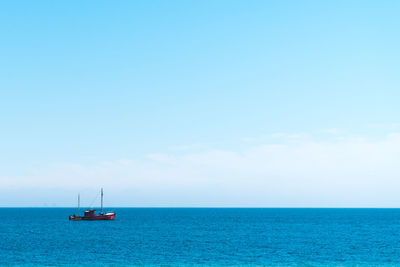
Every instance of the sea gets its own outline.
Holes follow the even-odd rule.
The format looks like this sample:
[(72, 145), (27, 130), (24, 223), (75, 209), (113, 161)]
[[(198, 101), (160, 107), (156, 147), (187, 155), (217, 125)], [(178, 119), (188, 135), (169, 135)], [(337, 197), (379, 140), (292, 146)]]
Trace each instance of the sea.
[(105, 210), (117, 212), (115, 221), (69, 221), (68, 216), (77, 212), (74, 208), (0, 208), (0, 265), (13, 266), (400, 266), (400, 209), (352, 209), (282, 208), (114, 208)]

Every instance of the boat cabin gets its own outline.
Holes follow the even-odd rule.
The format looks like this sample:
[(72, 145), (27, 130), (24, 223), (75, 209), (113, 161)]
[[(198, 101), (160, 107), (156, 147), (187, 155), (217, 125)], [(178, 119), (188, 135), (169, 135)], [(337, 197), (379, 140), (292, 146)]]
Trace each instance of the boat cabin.
[(95, 210), (93, 209), (88, 209), (90, 210), (87, 210), (84, 212), (84, 216), (87, 217), (91, 217), (95, 216)]

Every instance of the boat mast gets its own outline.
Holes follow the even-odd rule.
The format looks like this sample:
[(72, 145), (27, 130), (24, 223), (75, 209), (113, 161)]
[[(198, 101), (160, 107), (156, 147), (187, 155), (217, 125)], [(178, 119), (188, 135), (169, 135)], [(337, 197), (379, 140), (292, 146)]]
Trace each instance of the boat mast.
[(78, 194), (78, 216), (80, 213), (80, 194)]
[(101, 214), (103, 214), (103, 188), (101, 188)]

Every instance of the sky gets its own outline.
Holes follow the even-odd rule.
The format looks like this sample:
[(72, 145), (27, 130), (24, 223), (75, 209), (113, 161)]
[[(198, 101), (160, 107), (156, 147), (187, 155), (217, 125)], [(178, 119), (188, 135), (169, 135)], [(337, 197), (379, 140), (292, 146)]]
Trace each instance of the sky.
[(400, 75), (400, 33), (400, 1), (255, 1), (153, 1), (1, 1), (0, 9), (0, 207), (59, 207), (76, 205), (76, 195), (80, 193), (83, 206), (97, 205), (99, 188), (105, 187), (105, 206), (149, 207), (400, 207)]

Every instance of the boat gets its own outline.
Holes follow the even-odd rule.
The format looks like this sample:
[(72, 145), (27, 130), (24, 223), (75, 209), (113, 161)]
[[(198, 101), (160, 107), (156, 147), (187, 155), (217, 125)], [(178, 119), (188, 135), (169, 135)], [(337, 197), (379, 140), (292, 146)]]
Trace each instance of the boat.
[(98, 214), (95, 213), (96, 209), (89, 209), (85, 211), (83, 216), (80, 216), (80, 196), (78, 193), (78, 213), (73, 215), (69, 216), (69, 220), (75, 221), (86, 220), (114, 220), (116, 214), (113, 212), (104, 213), (103, 210), (103, 188), (101, 188), (101, 212)]

